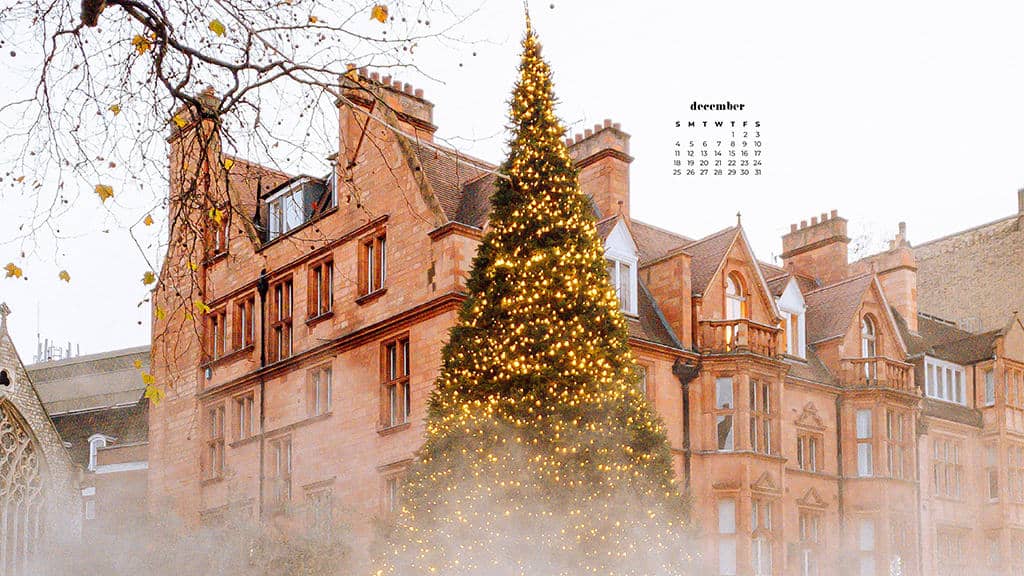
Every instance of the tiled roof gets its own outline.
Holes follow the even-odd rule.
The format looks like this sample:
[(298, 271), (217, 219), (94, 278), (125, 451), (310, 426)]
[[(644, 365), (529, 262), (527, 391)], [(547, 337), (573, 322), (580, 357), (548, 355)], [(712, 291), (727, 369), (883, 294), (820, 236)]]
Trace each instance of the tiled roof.
[(661, 258), (673, 251), (693, 242), (693, 240), (684, 236), (635, 220), (630, 220), (630, 227), (633, 237), (637, 244), (640, 253), (639, 262), (641, 266)]
[(691, 255), (691, 273), (692, 291), (694, 295), (703, 295), (733, 243), (740, 230), (738, 227), (730, 227), (710, 235), (685, 246), (685, 251)]
[(923, 416), (928, 417), (937, 418), (981, 428), (983, 424), (982, 414), (979, 410), (960, 405), (925, 397), (923, 400), (922, 411)]
[(992, 358), (994, 354), (995, 341), (1001, 334), (1000, 329), (984, 333), (973, 335), (966, 338), (938, 345), (933, 348), (929, 355), (963, 365), (970, 364)]
[(626, 318), (630, 337), (674, 348), (682, 348), (681, 344), (674, 333), (667, 325), (653, 298), (642, 281), (638, 281), (639, 290), (637, 296), (638, 318)]
[[(145, 387), (140, 372), (149, 368), (149, 345), (132, 348), (39, 363), (26, 366), (26, 370), (47, 410), (51, 415), (72, 411), (86, 410), (136, 402), (141, 398)], [(136, 361), (140, 362), (141, 368), (133, 366)]]
[(822, 383), (830, 385), (836, 385), (836, 381), (834, 377), (824, 365), (810, 346), (807, 346), (806, 352), (807, 356), (804, 362), (790, 358), (785, 359), (786, 363), (791, 367), (787, 376), (801, 380)]
[(112, 445), (125, 444), (148, 441), (148, 415), (149, 399), (143, 399), (130, 405), (75, 413), (68, 413), (51, 417), (62, 440), (70, 444), (69, 452), (73, 461), (87, 468), (89, 458), (88, 438), (95, 434), (102, 434), (114, 438)]
[(495, 179), (493, 174), (486, 178), (494, 167), (482, 161), (434, 144), (429, 147), (420, 142), (409, 140), (424, 171), (426, 177), (442, 209), (449, 220), (476, 226), (485, 219), (490, 210), (489, 200), (492, 193)]
[(908, 347), (908, 353), (913, 356), (924, 354), (937, 358), (964, 365), (981, 361), (993, 357), (995, 341), (1002, 332), (997, 330), (976, 334), (960, 329), (950, 324), (935, 320), (924, 315), (918, 315), (918, 333), (911, 332), (904, 318), (894, 311), (894, 315), (902, 336)]
[(487, 174), (466, 184), (461, 199), (455, 221), (482, 229), (487, 221), (491, 208), (490, 200), (498, 177), (494, 174)]
[(806, 318), (807, 342), (811, 344), (843, 335), (849, 329), (853, 316), (861, 303), (864, 292), (873, 281), (873, 276), (867, 274), (848, 279), (817, 290), (808, 292), (804, 296), (807, 307)]
[(777, 276), (767, 281), (768, 286), (773, 296), (780, 297), (784, 292), (791, 278), (790, 274), (785, 274), (780, 276)]

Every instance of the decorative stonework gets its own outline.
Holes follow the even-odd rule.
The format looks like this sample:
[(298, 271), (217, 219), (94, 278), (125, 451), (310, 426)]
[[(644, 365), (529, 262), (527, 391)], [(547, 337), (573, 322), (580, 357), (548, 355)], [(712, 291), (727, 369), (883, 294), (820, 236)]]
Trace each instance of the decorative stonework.
[(0, 576), (11, 576), (26, 573), (28, 562), (35, 553), (45, 524), (44, 517), (45, 502), (40, 458), (36, 443), (20, 417), (9, 403), (5, 402), (0, 405)]

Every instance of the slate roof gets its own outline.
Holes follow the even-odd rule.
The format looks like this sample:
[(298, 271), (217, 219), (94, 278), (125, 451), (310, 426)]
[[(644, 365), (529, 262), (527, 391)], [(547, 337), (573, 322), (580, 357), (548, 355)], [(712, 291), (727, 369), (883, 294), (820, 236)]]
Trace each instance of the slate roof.
[(963, 365), (971, 364), (994, 357), (995, 340), (1001, 335), (1002, 330), (995, 330), (938, 345), (933, 348), (934, 355), (939, 358)]
[(981, 428), (983, 424), (983, 418), (980, 410), (952, 403), (925, 397), (922, 404), (922, 416), (942, 419)]
[(912, 356), (925, 355), (963, 365), (975, 363), (993, 357), (995, 341), (1002, 332), (997, 330), (976, 334), (960, 329), (953, 325), (936, 320), (925, 315), (918, 315), (918, 333), (910, 331), (905, 319), (894, 311), (901, 334), (908, 347), (908, 353)]
[(739, 227), (730, 227), (712, 234), (685, 246), (685, 251), (691, 255), (691, 275), (692, 291), (694, 295), (703, 295), (740, 231)]
[(52, 415), (75, 411), (89, 410), (137, 402), (141, 398), (145, 388), (140, 375), (140, 369), (134, 366), (135, 361), (141, 362), (141, 370), (149, 370), (149, 346), (138, 347), (33, 364), (25, 367), (47, 411)]
[(646, 264), (664, 257), (673, 251), (682, 249), (685, 245), (693, 243), (693, 239), (635, 220), (631, 220), (630, 225), (631, 232), (639, 250), (639, 263), (641, 267)]
[(787, 377), (791, 377), (796, 379), (827, 384), (835, 386), (838, 385), (835, 378), (819, 359), (811, 346), (806, 346), (806, 359), (802, 362), (798, 360), (789, 358), (785, 358), (785, 362), (791, 366)]
[(790, 280), (791, 276), (786, 274), (772, 278), (772, 279), (766, 281), (773, 296), (780, 297), (784, 292)]
[(606, 240), (618, 221), (618, 216), (611, 216), (597, 222), (596, 226), (599, 237), (603, 240)]
[(823, 288), (805, 293), (804, 298), (807, 306), (806, 321), (807, 343), (812, 344), (841, 336), (849, 329), (854, 315), (861, 303), (864, 292), (872, 283), (873, 277), (870, 273), (838, 282)]
[(114, 446), (148, 441), (148, 399), (142, 399), (135, 403), (125, 406), (56, 415), (51, 418), (59, 434), (64, 442), (70, 443), (68, 450), (74, 462), (84, 467), (88, 467), (89, 457), (88, 438), (95, 434), (102, 434), (115, 439), (107, 446)]
[(496, 167), (481, 160), (467, 156), (455, 150), (439, 146), (432, 143), (429, 147), (423, 143), (409, 140), (427, 179), (441, 207), (449, 221), (459, 222), (480, 228), (490, 210), (490, 199), (497, 176), (491, 173)]

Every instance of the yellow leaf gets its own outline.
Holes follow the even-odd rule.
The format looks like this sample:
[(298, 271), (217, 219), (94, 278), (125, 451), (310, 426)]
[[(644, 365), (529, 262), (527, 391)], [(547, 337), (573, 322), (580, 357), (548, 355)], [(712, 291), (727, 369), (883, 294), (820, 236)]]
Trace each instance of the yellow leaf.
[(153, 385), (147, 385), (144, 395), (145, 398), (150, 400), (154, 405), (157, 404), (164, 398), (165, 394), (162, 390)]
[(9, 263), (3, 268), (6, 272), (5, 277), (9, 278), (12, 277), (17, 278), (21, 278), (23, 274), (22, 269), (17, 266), (13, 263)]
[(105, 203), (105, 201), (113, 196), (113, 190), (112, 186), (99, 184), (95, 186), (95, 193), (100, 196), (101, 201)]
[(189, 261), (188, 264), (189, 267), (193, 272), (198, 270), (198, 265), (191, 261)]
[(172, 120), (177, 127), (182, 128), (187, 124), (186, 120), (182, 117), (180, 115), (176, 115), (174, 116), (173, 116)]
[(152, 284), (156, 281), (156, 277), (152, 271), (145, 271), (142, 281), (144, 285), (148, 285)]
[(157, 307), (155, 311), (155, 315), (158, 321), (159, 320), (163, 320), (165, 317), (165, 313), (162, 308), (158, 307)]
[(141, 375), (143, 383), (150, 386), (155, 384), (155, 377), (151, 374), (147, 372), (143, 372)]
[(69, 283), (71, 279), (69, 273), (65, 270), (61, 270), (58, 275), (59, 279)]
[(379, 4), (374, 6), (371, 12), (371, 18), (380, 22), (383, 23), (387, 20), (388, 16), (388, 7), (382, 4)]
[(309, 18), (309, 22), (314, 24), (318, 22), (318, 18), (316, 16), (310, 15)]
[(151, 215), (147, 215), (143, 221), (144, 225), (149, 226), (151, 226), (154, 222), (154, 220)]
[(186, 321), (190, 321), (193, 320), (193, 317), (191, 313), (187, 312), (186, 311), (184, 316)]
[(140, 56), (150, 49), (152, 45), (149, 39), (140, 35), (135, 35), (132, 41), (132, 45)]
[(119, 114), (121, 110), (120, 106), (117, 104), (112, 104), (109, 108), (109, 109), (115, 116)]
[(359, 74), (357, 69), (353, 68), (346, 72), (344, 76), (348, 79), (353, 82), (358, 82), (359, 78)]
[(200, 314), (207, 314), (212, 310), (202, 301), (197, 299), (194, 303), (196, 308)]
[(224, 167), (226, 170), (230, 170), (232, 167), (234, 163), (233, 159), (229, 158), (226, 158), (223, 163)]
[(209, 29), (213, 32), (218, 36), (223, 36), (226, 31), (225, 25), (217, 19), (213, 19), (209, 24)]
[(142, 364), (141, 360), (138, 360), (138, 359), (133, 362), (133, 366), (137, 369), (141, 369), (142, 365)]
[(219, 226), (222, 224), (224, 213), (220, 210), (214, 207), (210, 209), (209, 214), (210, 219), (212, 220)]

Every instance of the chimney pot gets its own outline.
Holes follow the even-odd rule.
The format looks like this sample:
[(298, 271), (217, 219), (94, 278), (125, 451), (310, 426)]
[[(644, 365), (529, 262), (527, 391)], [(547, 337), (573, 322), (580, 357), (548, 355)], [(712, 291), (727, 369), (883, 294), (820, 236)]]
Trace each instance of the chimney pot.
[(375, 82), (379, 82), (380, 80), (380, 74), (375, 71), (370, 74), (370, 79)]
[(588, 138), (592, 136), (593, 135), (593, 131), (592, 130), (588, 128), (589, 129), (585, 129), (584, 133), (584, 137)]
[(382, 84), (389, 85), (391, 84), (392, 77), (390, 75), (386, 75), (381, 78), (381, 80)]
[(620, 130), (621, 128), (621, 124), (619, 123), (613, 123), (612, 126), (613, 129)]
[(898, 223), (899, 234), (901, 237), (905, 237), (906, 233), (906, 222), (900, 222)]
[(828, 216), (826, 213), (822, 213), (820, 216), (820, 220), (821, 222), (825, 222), (828, 220)]
[(573, 144), (573, 140), (570, 136), (565, 139), (565, 143), (567, 147), (572, 145)]
[(792, 223), (790, 227), (790, 232), (792, 233), (797, 231), (797, 225), (796, 223)]
[(831, 210), (830, 214), (830, 218), (834, 218), (833, 219), (837, 217), (837, 210)]
[(367, 68), (365, 67), (363, 67), (359, 69), (359, 72), (360, 76), (365, 77), (367, 76)]
[(602, 130), (602, 125), (600, 124), (595, 124), (593, 129), (596, 134), (598, 132)]
[(403, 91), (407, 94), (412, 94), (413, 92), (413, 88), (411, 84), (407, 83), (406, 83), (404, 84), (403, 85)]
[(811, 221), (810, 222), (811, 226), (814, 226), (818, 224), (818, 220), (816, 216), (815, 217), (811, 217)]
[(605, 128), (612, 127), (612, 120), (607, 118), (603, 120), (603, 125)]
[(424, 94), (424, 93), (423, 89), (419, 88), (418, 88), (414, 90), (414, 96), (418, 98), (423, 98)]
[(575, 134), (574, 138), (574, 142), (577, 143), (579, 143), (583, 138), (584, 137), (580, 134)]
[(800, 229), (803, 229), (807, 227), (807, 221), (805, 220), (801, 220), (800, 223)]
[(1024, 214), (1024, 188), (1018, 189), (1018, 211), (1020, 214)]
[(392, 83), (392, 88), (397, 91), (401, 91), (402, 89), (402, 82), (398, 80), (394, 80)]

